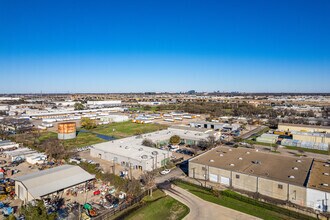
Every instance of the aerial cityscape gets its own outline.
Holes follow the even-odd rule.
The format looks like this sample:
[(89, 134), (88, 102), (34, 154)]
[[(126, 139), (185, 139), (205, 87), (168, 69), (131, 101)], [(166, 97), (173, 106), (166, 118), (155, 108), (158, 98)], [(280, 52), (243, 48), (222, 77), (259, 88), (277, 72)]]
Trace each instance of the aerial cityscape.
[(259, 0), (208, 1), (192, 0), (174, 1), (128, 0), (124, 1), (52, 0), (8, 1), (2, 0), (0, 7), (0, 219), (13, 220), (199, 220), (254, 220), (258, 219), (275, 220), (329, 220), (330, 214), (330, 1), (322, 0), (263, 1)]

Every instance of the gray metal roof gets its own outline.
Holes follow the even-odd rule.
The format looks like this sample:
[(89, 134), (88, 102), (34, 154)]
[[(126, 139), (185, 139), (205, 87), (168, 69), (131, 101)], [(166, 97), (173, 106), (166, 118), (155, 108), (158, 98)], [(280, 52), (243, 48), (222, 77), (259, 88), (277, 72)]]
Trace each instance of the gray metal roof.
[(70, 165), (63, 165), (57, 167), (37, 172), (14, 178), (15, 182), (16, 181), (22, 182), (27, 189), (27, 190), (34, 198), (38, 198), (61, 190), (68, 188), (95, 178), (95, 175), (90, 174), (78, 166)]

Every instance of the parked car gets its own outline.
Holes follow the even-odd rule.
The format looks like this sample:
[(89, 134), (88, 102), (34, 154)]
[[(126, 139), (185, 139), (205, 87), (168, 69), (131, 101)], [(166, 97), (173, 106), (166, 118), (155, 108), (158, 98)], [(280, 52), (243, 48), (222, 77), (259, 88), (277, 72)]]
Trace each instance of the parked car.
[(70, 158), (69, 161), (71, 163), (81, 164), (80, 163), (80, 161), (74, 158)]
[(166, 169), (160, 172), (162, 175), (166, 175), (166, 174), (170, 173), (170, 170), (168, 169)]

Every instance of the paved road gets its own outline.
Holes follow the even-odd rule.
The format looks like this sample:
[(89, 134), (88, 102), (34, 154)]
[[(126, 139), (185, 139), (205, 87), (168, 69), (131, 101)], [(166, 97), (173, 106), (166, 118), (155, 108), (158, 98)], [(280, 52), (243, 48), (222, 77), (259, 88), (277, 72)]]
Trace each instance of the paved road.
[(246, 139), (259, 132), (268, 127), (264, 126), (260, 126), (246, 133), (239, 136), (240, 138), (245, 139)]
[(177, 200), (186, 205), (190, 208), (190, 213), (183, 220), (199, 220), (203, 219), (212, 220), (246, 220), (259, 219), (259, 218), (245, 214), (216, 204), (208, 202), (204, 200), (177, 186), (172, 186), (175, 188), (165, 190), (164, 189), (165, 193)]
[(165, 182), (167, 180), (169, 180), (175, 177), (179, 177), (183, 175), (185, 175), (181, 169), (176, 167), (177, 168), (172, 169), (170, 173), (165, 175), (160, 175), (155, 178), (155, 183), (157, 184)]

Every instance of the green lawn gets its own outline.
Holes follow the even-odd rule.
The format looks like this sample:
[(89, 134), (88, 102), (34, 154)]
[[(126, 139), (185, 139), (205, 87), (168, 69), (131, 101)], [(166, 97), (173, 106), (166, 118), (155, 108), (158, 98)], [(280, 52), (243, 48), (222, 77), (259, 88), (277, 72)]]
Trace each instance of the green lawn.
[(143, 220), (147, 219), (150, 220), (154, 220), (177, 219), (181, 219), (189, 213), (189, 208), (183, 204), (169, 196), (166, 196), (159, 199), (149, 203), (127, 216), (125, 219), (132, 220)]
[[(315, 219), (308, 216), (301, 215), (298, 217), (292, 217), (297, 213), (291, 212), (289, 213), (289, 211), (283, 208), (277, 207), (277, 206), (261, 202), (255, 200), (238, 194), (232, 191), (226, 190), (223, 194), (222, 192), (218, 198), (215, 194), (209, 190), (201, 187), (196, 186), (182, 182), (177, 181), (175, 184), (182, 188), (187, 190), (197, 196), (207, 201), (223, 206), (251, 215), (267, 220), (277, 220), (284, 219), (291, 220), (300, 219), (298, 220), (307, 219)], [(289, 214), (283, 214), (288, 212)]]
[[(61, 141), (63, 142), (65, 147), (70, 149), (71, 148), (82, 147), (91, 145), (103, 142), (105, 142), (106, 141), (102, 139), (97, 137), (95, 134), (81, 132), (79, 133), (78, 133), (76, 138), (74, 139), (65, 140)], [(57, 138), (57, 133), (48, 131), (41, 133), (40, 137), (38, 138), (40, 142), (41, 143), (46, 140), (52, 138)]]
[(74, 139), (66, 140), (62, 141), (64, 142), (64, 146), (68, 148), (82, 147), (91, 145), (103, 142), (105, 142), (105, 140), (98, 137), (94, 134), (89, 133), (85, 133), (81, 132), (82, 133), (78, 133), (77, 137)]
[(57, 133), (53, 132), (41, 132), (40, 135), (41, 136), (37, 139), (41, 142), (42, 142), (49, 139), (53, 138), (57, 138), (58, 137)]
[(147, 196), (143, 198), (142, 203), (136, 204), (114, 215), (109, 219), (121, 219), (142, 220), (146, 219), (150, 220), (181, 219), (189, 213), (189, 208), (171, 197), (165, 195), (165, 193), (160, 190), (153, 191), (153, 197)]
[[(32, 148), (37, 145), (40, 144), (49, 139), (57, 139), (58, 136), (57, 133), (48, 131), (41, 131), (39, 137), (35, 137), (31, 135), (18, 134), (13, 137), (13, 140), (23, 143), (25, 146), (32, 147)], [(82, 147), (98, 143), (100, 143), (106, 141), (100, 138), (99, 138), (94, 134), (80, 132), (82, 133), (78, 133), (77, 137), (74, 139), (67, 140), (63, 140), (64, 146), (68, 148)]]
[(130, 121), (127, 122), (113, 123), (106, 125), (100, 125), (96, 128), (91, 130), (93, 132), (110, 136), (114, 136), (116, 138), (122, 138), (139, 134), (147, 133), (165, 129), (168, 127), (166, 125), (154, 124), (142, 124), (134, 123)]
[[(147, 133), (159, 130), (166, 129), (167, 127), (166, 125), (152, 124), (140, 124), (134, 123), (130, 122), (113, 123), (106, 125), (101, 125), (96, 128), (91, 130), (92, 132), (106, 135), (110, 136), (114, 136), (116, 138), (122, 138), (139, 134)], [(41, 131), (39, 137), (31, 134), (21, 134), (13, 135), (12, 138), (15, 141), (22, 143), (26, 146), (33, 147), (49, 139), (53, 138), (57, 138), (57, 133), (48, 131)], [(63, 140), (64, 144), (67, 148), (83, 147), (103, 142), (106, 141), (96, 136), (96, 134), (83, 132), (80, 132), (75, 139), (67, 140)]]

